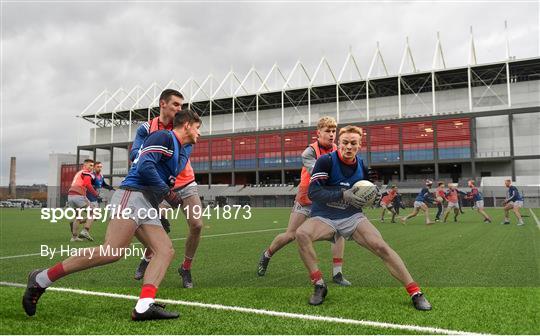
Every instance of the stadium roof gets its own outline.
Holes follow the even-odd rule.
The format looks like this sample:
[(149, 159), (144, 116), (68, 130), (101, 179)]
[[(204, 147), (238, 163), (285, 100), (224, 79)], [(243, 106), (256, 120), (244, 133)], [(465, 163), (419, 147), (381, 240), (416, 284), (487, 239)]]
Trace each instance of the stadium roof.
[(498, 62), (477, 65), (475, 45), (471, 29), (468, 66), (447, 68), (438, 33), (431, 71), (419, 71), (416, 67), (414, 59), (407, 39), (397, 74), (389, 74), (378, 43), (367, 74), (363, 77), (353, 54), (350, 50), (338, 74), (333, 70), (324, 56), (313, 73), (308, 72), (301, 61), (297, 61), (290, 73), (287, 77), (276, 63), (264, 77), (253, 67), (243, 78), (231, 70), (219, 83), (211, 73), (202, 83), (190, 77), (181, 85), (174, 79), (162, 87), (155, 82), (147, 88), (136, 86), (129, 91), (121, 88), (112, 93), (106, 90), (102, 92), (80, 113), (80, 117), (99, 126), (104, 126), (145, 121), (159, 114), (158, 102), (160, 93), (166, 88), (177, 89), (189, 98), (185, 104), (203, 116), (246, 112), (250, 111), (294, 107), (310, 104), (331, 103), (338, 101), (348, 101), (389, 96), (427, 92), (438, 91), (462, 88), (472, 87), (535, 80), (540, 80), (540, 57), (517, 59), (510, 56), (508, 40), (506, 46), (506, 59)]

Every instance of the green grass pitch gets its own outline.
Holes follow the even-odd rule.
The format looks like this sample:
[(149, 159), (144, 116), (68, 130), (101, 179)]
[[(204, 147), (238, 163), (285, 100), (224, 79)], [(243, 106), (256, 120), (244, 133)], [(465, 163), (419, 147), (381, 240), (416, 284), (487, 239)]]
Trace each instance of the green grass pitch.
[[(488, 209), (495, 223), (485, 225), (476, 212), (466, 208), (459, 222), (426, 226), (419, 215), (405, 226), (372, 220), (385, 239), (403, 258), (415, 280), (419, 283), (434, 307), (429, 313), (414, 310), (405, 291), (388, 273), (380, 260), (352, 241), (347, 242), (343, 267), (346, 277), (353, 283), (352, 287), (342, 288), (330, 283), (331, 271), (330, 245), (326, 242), (315, 243), (323, 273), (329, 284), (329, 294), (323, 306), (313, 307), (306, 304), (312, 289), (294, 241), (274, 256), (265, 277), (257, 277), (256, 268), (260, 254), (279, 231), (287, 226), (290, 209), (254, 209), (251, 220), (206, 220), (202, 239), (193, 265), (194, 289), (181, 289), (176, 270), (183, 257), (183, 246), (187, 228), (183, 219), (174, 221), (171, 234), (177, 255), (158, 291), (158, 298), (253, 308), (265, 310), (429, 327), (470, 332), (501, 334), (540, 334), (540, 231), (529, 209), (523, 209), (526, 225), (518, 228), (512, 216), (512, 225), (501, 225), (502, 209)], [(182, 317), (177, 320), (136, 323), (128, 318), (135, 302), (130, 300), (49, 291), (41, 298), (36, 316), (28, 318), (21, 307), (22, 288), (0, 286), (0, 333), (6, 334), (393, 334), (416, 333), (412, 331), (321, 321), (315, 321), (169, 304), (168, 309), (179, 311)], [(39, 219), (39, 210), (0, 209), (0, 282), (26, 283), (27, 272), (35, 268), (51, 266), (62, 258), (49, 259), (38, 255), (10, 258), (4, 257), (39, 253), (42, 243), (56, 248), (63, 244), (78, 247), (94, 246), (91, 242), (71, 243), (67, 221), (51, 223)], [(138, 296), (140, 284), (131, 278), (139, 260), (133, 257), (110, 265), (72, 275), (58, 281), (54, 286)], [(95, 223), (92, 232), (98, 243), (103, 241), (106, 223)], [(366, 211), (370, 219), (378, 218), (380, 209)], [(535, 209), (536, 216), (540, 218), (540, 209)]]

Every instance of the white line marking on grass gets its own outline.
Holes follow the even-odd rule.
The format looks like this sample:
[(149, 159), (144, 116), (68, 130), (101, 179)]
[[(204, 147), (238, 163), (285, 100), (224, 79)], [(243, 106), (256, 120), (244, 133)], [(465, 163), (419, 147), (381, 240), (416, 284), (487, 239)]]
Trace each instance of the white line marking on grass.
[(42, 254), (40, 253), (34, 253), (30, 254), (16, 255), (10, 256), (6, 256), (0, 257), (0, 259), (5, 259), (18, 258), (22, 257), (37, 256)]
[(531, 208), (529, 208), (530, 211), (536, 222), (538, 229), (540, 229), (540, 222), (538, 218)]
[[(266, 232), (277, 231), (281, 230), (282, 231), (286, 230), (288, 228), (276, 228), (272, 229), (268, 229), (251, 231), (249, 231), (238, 232), (219, 234), (209, 235), (204, 235), (200, 237), (202, 238), (209, 238), (226, 236), (237, 235)], [(178, 238), (170, 239), (173, 241), (181, 240), (185, 240), (188, 238), (186, 237), (180, 237), (182, 238)], [(132, 243), (135, 244), (142, 244), (139, 242), (135, 242), (137, 243)]]
[[(412, 325), (406, 325), (374, 321), (348, 319), (344, 318), (314, 315), (301, 314), (267, 310), (235, 306), (230, 306), (189, 301), (165, 299), (156, 299), (156, 301), (173, 305), (178, 305), (237, 312), (271, 316), (296, 319), (337, 323), (359, 325), (390, 329), (405, 330), (417, 332), (424, 332), (430, 334), (467, 335), (490, 335), (485, 334), (431, 327), (427, 327)], [(48, 291), (54, 291), (72, 293), (92, 296), (116, 298), (131, 300), (139, 300), (137, 296), (121, 294), (102, 292), (75, 289), (58, 287), (49, 287)], [(7, 282), (0, 282), (0, 286), (4, 286), (25, 288), (26, 285), (17, 283)]]
[[(286, 228), (275, 228), (273, 229), (268, 229), (249, 231), (238, 232), (228, 233), (209, 235), (204, 235), (200, 237), (203, 238), (209, 238), (227, 236), (247, 234), (258, 233), (266, 232), (277, 231), (281, 230), (282, 231), (286, 230)], [(8, 256), (4, 256), (0, 257), (0, 260), (4, 259), (8, 259), (26, 257), (35, 256), (39, 256), (42, 254), (40, 253), (30, 253), (32, 254), (27, 254)], [(181, 237), (183, 238), (178, 238), (170, 239), (173, 241), (184, 240), (188, 239), (185, 237)], [(131, 245), (134, 245), (141, 244), (140, 242), (136, 242)]]

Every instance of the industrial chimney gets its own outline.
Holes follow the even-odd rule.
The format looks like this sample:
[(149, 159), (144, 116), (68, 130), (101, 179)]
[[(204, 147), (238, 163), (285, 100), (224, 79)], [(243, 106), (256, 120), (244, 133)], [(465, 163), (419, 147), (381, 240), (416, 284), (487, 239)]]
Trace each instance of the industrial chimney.
[(16, 198), (16, 157), (11, 157), (10, 168), (9, 190), (9, 194), (10, 194), (12, 198)]

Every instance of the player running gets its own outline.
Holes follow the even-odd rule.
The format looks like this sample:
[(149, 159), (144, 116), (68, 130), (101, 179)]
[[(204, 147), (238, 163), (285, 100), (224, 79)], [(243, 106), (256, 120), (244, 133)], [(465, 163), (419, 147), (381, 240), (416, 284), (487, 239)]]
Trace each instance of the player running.
[(357, 187), (351, 187), (357, 182), (367, 178), (367, 172), (362, 159), (357, 153), (361, 145), (362, 130), (355, 126), (346, 126), (339, 131), (339, 147), (337, 151), (320, 157), (316, 162), (310, 182), (309, 191), (309, 198), (313, 201), (311, 217), (297, 229), (296, 237), (301, 257), (310, 274), (311, 281), (314, 286), (314, 292), (309, 301), (310, 305), (318, 305), (323, 303), (328, 290), (320, 270), (317, 264), (317, 258), (313, 245), (313, 241), (326, 240), (334, 241), (339, 237), (352, 239), (382, 259), (391, 274), (404, 285), (411, 298), (416, 309), (423, 310), (430, 310), (431, 306), (421, 291), (417, 283), (413, 280), (401, 258), (384, 240), (380, 233), (364, 215), (362, 211), (363, 200), (356, 196)]
[(112, 215), (107, 230), (105, 241), (102, 246), (85, 249), (88, 253), (81, 253), (77, 256), (70, 257), (48, 269), (36, 269), (29, 274), (27, 286), (21, 303), (27, 315), (31, 316), (35, 314), (39, 298), (53, 282), (72, 273), (118, 261), (123, 255), (136, 232), (153, 251), (154, 255), (150, 262), (145, 274), (140, 297), (131, 315), (132, 320), (148, 320), (178, 318), (178, 313), (165, 311), (163, 305), (154, 303), (157, 289), (174, 257), (174, 251), (171, 240), (163, 229), (159, 218), (152, 217), (148, 210), (156, 208), (151, 204), (169, 194), (175, 177), (185, 166), (191, 153), (190, 144), (196, 143), (199, 136), (200, 119), (198, 115), (190, 110), (175, 116), (173, 131), (162, 131), (156, 132), (148, 137), (119, 189), (113, 195), (110, 203), (113, 207), (122, 211), (131, 210), (128, 216), (116, 214)]
[(459, 194), (467, 195), (463, 192), (458, 190), (456, 183), (449, 183), (448, 186), (449, 188), (445, 195), (448, 202), (447, 207), (444, 213), (444, 223), (446, 223), (449, 215), (453, 208), (454, 214), (454, 222), (457, 222), (457, 218), (460, 213), (459, 198)]
[(439, 182), (437, 187), (435, 191), (435, 201), (438, 209), (435, 217), (435, 221), (438, 222), (440, 221), (440, 217), (443, 212), (444, 208), (444, 200), (448, 201), (446, 198), (446, 193), (444, 189), (445, 185), (444, 182)]
[[(289, 220), (287, 231), (276, 236), (270, 245), (262, 254), (258, 266), (258, 276), (264, 276), (266, 272), (271, 258), (275, 253), (295, 239), (295, 233), (298, 227), (310, 216), (311, 208), (311, 201), (308, 196), (309, 182), (313, 168), (317, 159), (323, 155), (334, 151), (338, 148), (334, 143), (336, 135), (337, 122), (331, 117), (323, 117), (318, 121), (317, 128), (317, 141), (309, 145), (302, 154), (303, 167), (301, 173), (301, 179), (298, 190)], [(352, 284), (343, 277), (342, 269), (345, 240), (341, 238), (332, 244), (333, 266), (333, 281), (343, 286), (348, 286)]]
[[(181, 206), (186, 216), (189, 232), (185, 244), (184, 261), (178, 268), (178, 272), (182, 279), (182, 284), (184, 288), (192, 288), (193, 286), (191, 271), (192, 262), (199, 244), (203, 224), (202, 217), (193, 214), (201, 213), (202, 205), (195, 180), (195, 174), (189, 160), (184, 170), (178, 175), (174, 184), (173, 191), (177, 194), (169, 200), (169, 205), (175, 208)], [(136, 156), (142, 143), (149, 135), (156, 131), (164, 129), (168, 130), (172, 129), (172, 122), (176, 114), (181, 113), (181, 110), (184, 97), (179, 91), (168, 89), (162, 92), (159, 99), (160, 107), (160, 115), (147, 122), (143, 123), (137, 130), (136, 136), (130, 152), (130, 159), (133, 160)], [(151, 257), (151, 252), (149, 248), (147, 255), (141, 261), (135, 273), (134, 278), (138, 280), (142, 279), (147, 266)], [(169, 224), (164, 218), (165, 225)]]
[[(76, 173), (72, 181), (72, 183), (68, 192), (68, 206), (73, 209), (92, 208), (94, 207), (87, 197), (88, 194), (97, 197), (98, 193), (91, 184), (94, 177), (92, 170), (94, 166), (94, 161), (91, 159), (86, 159), (83, 163), (83, 169)], [(86, 227), (91, 227), (93, 220), (92, 216), (86, 217), (85, 228), (79, 234), (79, 225), (84, 219), (77, 216), (74, 221), (70, 223), (71, 233), (72, 235), (71, 242), (82, 241), (79, 235), (89, 240), (93, 240), (86, 229)]]
[(473, 201), (474, 205), (473, 209), (476, 209), (484, 218), (484, 223), (491, 223), (492, 221), (491, 217), (488, 215), (484, 208), (484, 202), (482, 193), (481, 193), (475, 185), (475, 183), (473, 180), (469, 180), (468, 185), (471, 189), (471, 190), (465, 197), (465, 198)]
[(425, 217), (426, 225), (430, 225), (434, 223), (430, 220), (429, 215), (429, 209), (427, 204), (432, 202), (432, 194), (430, 188), (432, 187), (433, 181), (429, 180), (425, 180), (425, 187), (421, 189), (415, 200), (414, 205), (414, 209), (412, 213), (406, 216), (401, 218), (402, 224), (405, 224), (408, 219), (417, 216), (420, 210), (424, 211)]
[(518, 220), (517, 226), (525, 225), (523, 219), (520, 213), (520, 210), (523, 206), (523, 198), (516, 187), (512, 185), (512, 179), (505, 179), (505, 185), (508, 189), (506, 198), (503, 203), (504, 207), (504, 212), (505, 216), (502, 224), (510, 224), (509, 217), (509, 210), (512, 209), (514, 213)]
[(396, 212), (394, 209), (393, 201), (396, 197), (398, 193), (398, 189), (397, 186), (393, 185), (390, 190), (382, 194), (380, 204), (382, 208), (381, 218), (381, 222), (384, 222), (384, 217), (386, 210), (391, 211), (392, 215), (391, 223), (395, 223), (395, 220)]

